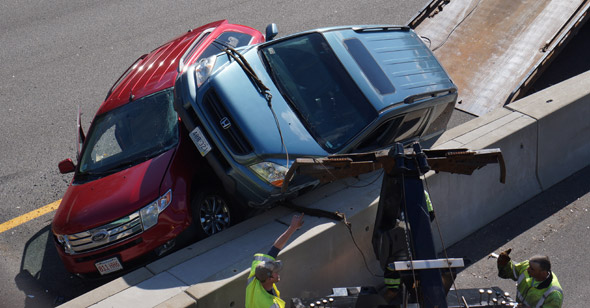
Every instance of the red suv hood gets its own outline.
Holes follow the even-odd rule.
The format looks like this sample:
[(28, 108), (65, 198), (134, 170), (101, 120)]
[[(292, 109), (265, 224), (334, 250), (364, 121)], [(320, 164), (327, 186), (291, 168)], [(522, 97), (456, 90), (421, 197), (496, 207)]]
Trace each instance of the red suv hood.
[(72, 234), (95, 228), (130, 214), (138, 210), (158, 198), (160, 194), (165, 193), (160, 191), (160, 184), (171, 160), (175, 150), (173, 149), (152, 159), (103, 178), (82, 184), (73, 184), (69, 186), (54, 217), (52, 225), (53, 231), (58, 234)]

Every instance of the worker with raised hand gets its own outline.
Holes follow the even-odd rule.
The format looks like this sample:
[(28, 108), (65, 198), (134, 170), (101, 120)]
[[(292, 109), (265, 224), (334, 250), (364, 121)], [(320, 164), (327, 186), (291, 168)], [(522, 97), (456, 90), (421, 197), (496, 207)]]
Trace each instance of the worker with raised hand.
[(252, 264), (250, 273), (248, 277), (248, 284), (246, 290), (246, 299), (245, 308), (285, 308), (285, 303), (280, 297), (280, 293), (275, 284), (276, 282), (280, 281), (279, 273), (282, 268), (282, 262), (276, 259), (279, 253), (285, 246), (292, 234), (303, 225), (303, 213), (300, 215), (294, 215), (287, 230), (278, 237), (267, 254), (258, 253), (254, 255), (254, 260)]
[(520, 304), (516, 307), (531, 307), (558, 308), (562, 307), (563, 299), (563, 291), (556, 276), (551, 270), (551, 265), (549, 257), (537, 255), (525, 261), (518, 263), (512, 262), (510, 256), (511, 248), (499, 254), (497, 261), (498, 271), (498, 277), (506, 279), (511, 279), (517, 281), (517, 290), (516, 301)]

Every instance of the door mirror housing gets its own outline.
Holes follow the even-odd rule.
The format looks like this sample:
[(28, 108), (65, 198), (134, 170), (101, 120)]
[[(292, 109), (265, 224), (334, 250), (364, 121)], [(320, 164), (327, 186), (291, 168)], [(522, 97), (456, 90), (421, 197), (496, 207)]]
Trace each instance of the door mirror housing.
[(270, 23), (272, 24), (267, 25), (266, 30), (266, 41), (269, 41), (273, 39), (278, 35), (278, 28), (276, 24), (274, 23)]
[(58, 164), (58, 166), (60, 173), (64, 174), (72, 172), (75, 170), (75, 165), (71, 159), (69, 158), (62, 161)]

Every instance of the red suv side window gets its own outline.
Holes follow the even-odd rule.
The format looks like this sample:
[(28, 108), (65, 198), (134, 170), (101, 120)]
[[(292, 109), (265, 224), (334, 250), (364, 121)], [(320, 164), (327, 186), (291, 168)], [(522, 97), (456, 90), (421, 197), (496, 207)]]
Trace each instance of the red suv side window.
[[(247, 34), (238, 32), (229, 31), (223, 33), (216, 38), (215, 41), (220, 43), (229, 45), (230, 47), (235, 48), (245, 46), (249, 44), (253, 38), (252, 36)], [(207, 47), (195, 62), (197, 62), (201, 59), (209, 57), (219, 53), (225, 48), (219, 44), (212, 43), (211, 45)]]

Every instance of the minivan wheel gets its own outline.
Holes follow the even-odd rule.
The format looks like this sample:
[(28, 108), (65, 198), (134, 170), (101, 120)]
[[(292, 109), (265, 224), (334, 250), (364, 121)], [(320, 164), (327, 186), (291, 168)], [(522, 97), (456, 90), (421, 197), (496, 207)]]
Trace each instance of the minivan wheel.
[(191, 201), (191, 209), (194, 223), (196, 227), (197, 235), (199, 239), (207, 237), (229, 228), (232, 222), (232, 213), (228, 198), (224, 194), (223, 190), (210, 187), (199, 187)]

